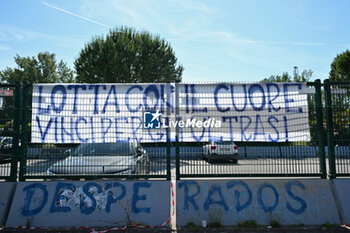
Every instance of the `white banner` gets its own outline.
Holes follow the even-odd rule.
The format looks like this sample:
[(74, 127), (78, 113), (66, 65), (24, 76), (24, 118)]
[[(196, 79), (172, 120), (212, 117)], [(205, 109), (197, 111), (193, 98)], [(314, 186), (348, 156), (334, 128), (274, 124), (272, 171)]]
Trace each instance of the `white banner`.
[[(184, 142), (201, 141), (252, 141), (273, 142), (310, 141), (307, 94), (311, 91), (305, 84), (297, 83), (260, 83), (252, 84), (218, 83), (216, 84), (178, 84), (177, 88), (174, 84), (38, 84), (33, 86), (32, 113), (32, 143), (86, 143), (130, 141), (147, 142), (165, 142), (167, 137), (167, 129), (170, 133), (170, 140), (175, 141), (177, 126), (179, 131), (179, 140)], [(176, 103), (176, 88), (178, 92), (178, 103)]]

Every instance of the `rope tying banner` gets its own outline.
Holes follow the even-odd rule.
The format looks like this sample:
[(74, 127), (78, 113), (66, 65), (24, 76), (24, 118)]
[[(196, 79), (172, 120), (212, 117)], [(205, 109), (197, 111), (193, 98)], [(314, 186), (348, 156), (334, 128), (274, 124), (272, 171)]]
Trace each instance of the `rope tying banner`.
[(343, 227), (349, 230), (350, 230), (350, 226), (346, 224), (344, 224), (340, 226)]

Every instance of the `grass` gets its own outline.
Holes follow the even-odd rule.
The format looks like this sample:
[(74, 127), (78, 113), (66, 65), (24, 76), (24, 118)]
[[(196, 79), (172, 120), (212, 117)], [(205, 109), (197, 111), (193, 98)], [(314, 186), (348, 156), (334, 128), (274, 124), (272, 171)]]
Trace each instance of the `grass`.
[(199, 226), (192, 222), (188, 222), (190, 223), (187, 223), (186, 228), (187, 228), (191, 231), (199, 231)]
[(213, 221), (215, 222), (210, 222), (208, 223), (208, 227), (213, 228), (218, 228), (222, 227), (222, 226), (220, 221)]
[(280, 222), (276, 220), (271, 220), (270, 222), (270, 226), (274, 227), (275, 228), (280, 228), (281, 226)]
[(257, 228), (258, 226), (257, 222), (255, 221), (257, 220), (248, 220), (240, 223), (238, 223), (238, 227), (247, 228)]
[(328, 222), (323, 223), (321, 226), (325, 228), (332, 228), (339, 227), (339, 225), (337, 224), (332, 223), (334, 224), (332, 224), (327, 221)]

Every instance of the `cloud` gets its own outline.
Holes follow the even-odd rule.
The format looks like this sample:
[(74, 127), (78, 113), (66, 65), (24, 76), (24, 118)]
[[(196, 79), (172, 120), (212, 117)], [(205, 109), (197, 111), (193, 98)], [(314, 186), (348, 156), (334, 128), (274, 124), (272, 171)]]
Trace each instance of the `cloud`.
[(5, 32), (1, 31), (0, 32), (0, 41), (9, 41), (9, 37), (8, 36)]
[(326, 46), (326, 44), (325, 43), (315, 42), (298, 42), (288, 41), (284, 42), (278, 41), (253, 41), (253, 43), (261, 44), (272, 45), (279, 45), (296, 46), (304, 46), (317, 47)]
[(38, 33), (33, 32), (31, 31), (25, 30), (7, 25), (0, 25), (0, 41), (7, 41), (5, 42), (14, 41), (27, 41), (32, 39), (38, 37)]
[(218, 16), (222, 16), (224, 13), (219, 9), (214, 7), (210, 7), (207, 5), (198, 1), (190, 2), (192, 1), (179, 1), (177, 2), (176, 2), (181, 8), (192, 11), (197, 11), (203, 13), (213, 14)]
[(191, 27), (187, 27), (177, 28), (178, 27), (169, 28), (170, 32), (176, 36), (168, 40), (187, 42), (185, 41), (194, 42), (224, 42), (236, 45), (254, 46), (302, 46), (317, 47), (326, 46), (326, 44), (321, 42), (309, 42), (287, 41), (264, 41), (248, 38), (236, 36), (235, 34), (229, 32), (221, 31), (201, 31), (199, 30), (197, 31), (190, 29), (195, 27), (192, 25)]
[[(91, 39), (87, 36), (75, 35), (70, 35), (69, 37), (60, 35), (51, 35), (30, 30), (28, 30), (12, 26), (6, 25), (0, 25), (0, 42), (25, 42), (33, 40), (48, 41), (54, 42), (56, 46), (68, 48), (77, 47), (75, 46), (81, 47), (84, 41)], [(5, 47), (1, 50), (5, 50)]]
[(0, 44), (0, 51), (9, 50), (12, 48), (8, 46), (3, 44)]
[(191, 32), (178, 30), (176, 37), (171, 40), (176, 41), (180, 41), (186, 43), (186, 40), (193, 42), (203, 43), (203, 47), (208, 42), (212, 43), (207, 47), (212, 49), (212, 53), (214, 52), (213, 48), (215, 48), (222, 57), (232, 58), (232, 62), (236, 61), (251, 65), (260, 69), (267, 67), (272, 70), (281, 71), (285, 71), (288, 67), (284, 64), (296, 64), (296, 62), (312, 64), (316, 62), (317, 58), (308, 52), (310, 48), (324, 46), (327, 44), (320, 42), (286, 41), (265, 41), (248, 38), (236, 35), (233, 33), (225, 31), (203, 31), (199, 30)]
[(189, 31), (196, 31), (192, 30), (203, 26), (205, 27), (212, 22), (214, 22), (213, 18), (224, 15), (224, 14), (221, 10), (206, 4), (195, 1), (185, 0), (187, 1), (142, 1), (138, 0), (132, 1), (122, 0), (118, 1), (114, 0), (103, 0), (99, 1), (84, 1), (80, 8), (80, 14), (94, 18), (95, 17), (102, 18), (106, 22), (112, 22), (114, 27), (116, 21), (119, 26), (123, 25), (135, 27), (137, 29), (150, 31), (153, 33), (160, 33), (164, 36), (169, 37), (173, 37), (171, 28), (181, 29), (185, 28), (189, 28)]
[(76, 17), (92, 23), (108, 28), (112, 27), (111, 26), (104, 24), (92, 19), (82, 16), (67, 10), (51, 5), (45, 2), (42, 2), (42, 4), (46, 6), (57, 10), (62, 12)]

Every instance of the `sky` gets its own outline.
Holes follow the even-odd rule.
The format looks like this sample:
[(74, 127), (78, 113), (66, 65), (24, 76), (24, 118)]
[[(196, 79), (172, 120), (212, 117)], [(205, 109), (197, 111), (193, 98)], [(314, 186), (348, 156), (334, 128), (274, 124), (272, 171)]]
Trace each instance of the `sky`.
[(350, 48), (350, 1), (344, 0), (217, 0), (101, 0), (97, 1), (87, 0), (0, 0), (0, 70), (10, 67), (15, 67), (14, 56), (35, 56), (40, 52), (56, 53), (56, 59), (64, 61), (74, 70), (74, 61), (85, 44), (95, 37), (108, 34), (109, 30), (123, 26), (132, 27), (139, 31), (147, 31), (168, 41), (174, 50), (179, 63), (184, 67), (183, 81), (209, 82), (214, 81), (231, 82), (250, 82), (259, 81), (272, 75), (281, 75), (284, 71), (293, 74), (293, 67), (297, 65), (299, 72), (310, 68), (313, 72), (312, 80), (328, 78), (331, 64), (336, 55)]

